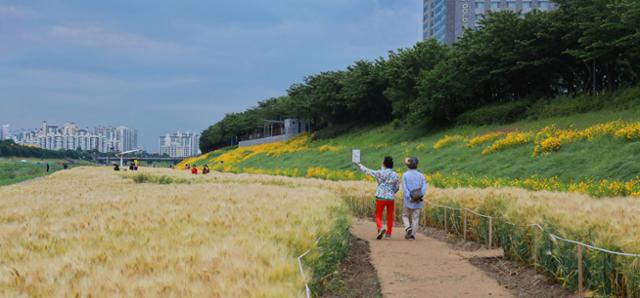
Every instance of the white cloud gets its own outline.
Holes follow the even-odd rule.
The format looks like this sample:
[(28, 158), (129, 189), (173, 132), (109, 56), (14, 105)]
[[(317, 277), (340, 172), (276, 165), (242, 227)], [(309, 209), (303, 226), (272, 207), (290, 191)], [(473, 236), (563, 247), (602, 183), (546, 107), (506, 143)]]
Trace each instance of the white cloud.
[(50, 28), (48, 32), (48, 37), (65, 43), (69, 43), (79, 46), (141, 54), (145, 55), (164, 56), (168, 56), (177, 55), (186, 49), (172, 43), (153, 39), (138, 35), (122, 32), (110, 31), (95, 25), (57, 25)]
[(10, 5), (4, 5), (0, 4), (0, 17), (5, 18), (24, 18), (33, 17), (35, 16), (35, 12), (29, 9), (20, 6)]

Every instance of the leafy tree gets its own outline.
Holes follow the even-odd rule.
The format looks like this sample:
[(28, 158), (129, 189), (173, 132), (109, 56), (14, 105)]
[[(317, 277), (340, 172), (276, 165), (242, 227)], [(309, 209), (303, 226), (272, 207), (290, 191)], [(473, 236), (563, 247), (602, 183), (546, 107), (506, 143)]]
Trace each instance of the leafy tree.
[(384, 77), (382, 72), (385, 66), (384, 61), (370, 62), (361, 60), (348, 67), (342, 81), (343, 87), (339, 96), (344, 99), (349, 116), (349, 120), (356, 122), (385, 122), (392, 119), (391, 109), (391, 103), (384, 94), (388, 84)]
[(447, 50), (447, 46), (440, 44), (434, 40), (430, 40), (423, 42), (419, 42), (413, 47), (409, 49), (401, 49), (389, 52), (389, 56), (384, 64), (383, 73), (388, 83), (388, 87), (383, 94), (391, 101), (393, 109), (393, 116), (396, 118), (405, 118), (408, 114), (409, 107), (415, 100), (418, 96), (418, 79), (423, 71), (430, 70), (440, 61), (445, 57)]
[(530, 13), (502, 12), (489, 13), (479, 21), (479, 27), (469, 31), (451, 47), (432, 40), (417, 43), (412, 47), (389, 52), (388, 56), (372, 61), (357, 61), (343, 70), (329, 71), (305, 77), (303, 81), (289, 86), (286, 96), (268, 99), (241, 113), (230, 113), (202, 133), (200, 149), (204, 152), (234, 143), (238, 136), (247, 135), (261, 128), (264, 120), (282, 119), (292, 117), (310, 121), (316, 130), (338, 124), (346, 128), (355, 123), (384, 122), (396, 119), (405, 120), (424, 125), (450, 125), (461, 113), (484, 106), (526, 99), (549, 99), (559, 95), (574, 95), (585, 92), (607, 92), (623, 86), (638, 83), (640, 70), (640, 0), (557, 0), (560, 9), (549, 12), (534, 11)]

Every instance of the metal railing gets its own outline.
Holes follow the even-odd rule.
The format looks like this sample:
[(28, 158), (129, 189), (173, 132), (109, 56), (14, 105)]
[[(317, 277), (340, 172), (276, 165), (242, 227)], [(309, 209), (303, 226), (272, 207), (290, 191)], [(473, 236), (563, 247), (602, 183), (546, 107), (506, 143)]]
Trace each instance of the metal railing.
[[(442, 208), (444, 213), (444, 229), (447, 234), (449, 232), (447, 222), (448, 218), (447, 214), (447, 210), (458, 211), (462, 213), (463, 219), (463, 236), (464, 240), (467, 240), (467, 218), (469, 213), (487, 219), (488, 221), (488, 243), (487, 247), (490, 249), (494, 248), (492, 244), (493, 235), (493, 226), (494, 220), (500, 219), (505, 223), (514, 226), (519, 226), (539, 229), (540, 231), (545, 232), (545, 230), (542, 225), (535, 223), (524, 225), (518, 225), (510, 222), (501, 216), (495, 216), (485, 215), (468, 208), (459, 208), (428, 202), (424, 202), (432, 206), (438, 208)], [(609, 254), (634, 258), (640, 258), (640, 254), (620, 252), (599, 247), (575, 240), (565, 238), (552, 233), (548, 233), (550, 240), (564, 242), (576, 245), (576, 256), (578, 260), (578, 294), (582, 296), (584, 289), (583, 248), (594, 250)]]

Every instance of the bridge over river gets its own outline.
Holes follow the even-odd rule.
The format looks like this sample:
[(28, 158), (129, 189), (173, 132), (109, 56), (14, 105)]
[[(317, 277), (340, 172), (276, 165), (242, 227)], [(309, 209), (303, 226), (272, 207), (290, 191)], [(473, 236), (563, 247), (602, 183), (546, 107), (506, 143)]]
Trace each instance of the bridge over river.
[[(126, 156), (123, 160), (125, 164), (129, 161), (134, 159), (143, 162), (151, 163), (162, 162), (170, 163), (174, 165), (185, 159), (180, 157), (146, 157)], [(120, 163), (120, 157), (110, 156), (112, 157), (97, 157), (96, 159), (98, 163), (106, 164), (115, 163)]]

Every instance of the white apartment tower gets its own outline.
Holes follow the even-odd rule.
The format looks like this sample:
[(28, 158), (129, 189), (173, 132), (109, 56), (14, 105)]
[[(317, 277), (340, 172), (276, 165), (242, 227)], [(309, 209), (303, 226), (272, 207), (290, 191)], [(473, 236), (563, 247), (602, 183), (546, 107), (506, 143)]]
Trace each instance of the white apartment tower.
[(199, 154), (199, 141), (200, 135), (196, 133), (186, 132), (181, 132), (179, 131), (174, 133), (169, 133), (159, 138), (160, 144), (160, 154), (166, 154), (172, 157), (186, 157), (195, 156)]
[(10, 128), (9, 124), (5, 124), (1, 126), (0, 133), (0, 140), (7, 140), (11, 138)]

